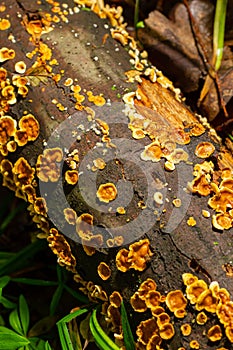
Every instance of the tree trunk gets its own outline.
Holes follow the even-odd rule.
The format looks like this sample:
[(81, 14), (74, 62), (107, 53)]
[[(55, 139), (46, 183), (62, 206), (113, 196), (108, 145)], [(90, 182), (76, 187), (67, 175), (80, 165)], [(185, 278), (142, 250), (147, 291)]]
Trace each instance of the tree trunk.
[[(8, 114), (17, 121), (19, 130), (21, 116), (31, 114), (39, 121), (40, 131), (36, 140), (21, 146), (18, 140), (16, 152), (3, 153), (3, 163), (7, 158), (13, 165), (23, 156), (36, 171), (34, 179), (29, 181), (27, 173), (25, 184), (20, 179), (20, 173), (11, 175), (16, 185), (11, 182), (2, 162), (3, 183), (30, 202), (31, 212), (41, 231), (41, 236), (47, 237), (53, 252), (57, 254), (60, 262), (82, 277), (81, 286), (88, 292), (85, 281), (91, 281), (109, 294), (119, 290), (127, 303), (142, 281), (149, 277), (156, 281), (157, 288), (163, 295), (172, 290), (183, 289), (182, 274), (189, 272), (208, 282), (218, 281), (221, 286), (233, 294), (232, 271), (232, 227), (223, 231), (215, 229), (212, 224), (212, 217), (217, 214), (208, 204), (208, 200), (218, 193), (223, 169), (228, 168), (232, 178), (232, 157), (224, 148), (212, 129), (191, 112), (183, 103), (179, 93), (165, 77), (153, 67), (146, 71), (148, 63), (143, 53), (139, 54), (133, 38), (119, 32), (115, 37), (128, 42), (125, 46), (113, 39), (110, 30), (118, 22), (117, 15), (99, 11), (102, 19), (93, 12), (80, 9), (77, 4), (67, 0), (68, 7), (55, 8), (47, 2), (38, 5), (36, 1), (22, 0), (9, 0), (1, 17), (10, 19), (11, 27), (1, 32), (1, 45), (15, 51), (15, 58), (3, 62), (2, 67), (6, 69), (11, 83), (15, 70), (15, 63), (21, 61), (26, 62), (27, 70), (20, 75), (29, 78), (28, 93), (24, 98), (17, 94), (17, 102), (9, 105), (9, 110), (2, 105), (2, 118)], [(148, 240), (150, 247), (142, 258), (144, 267), (139, 270), (129, 260), (125, 264), (127, 271), (123, 273), (116, 265), (116, 254), (123, 248), (128, 249), (136, 241)], [(214, 165), (209, 171), (208, 196), (192, 194), (191, 186), (194, 166), (206, 160)], [(208, 327), (195, 325), (192, 335), (201, 344), (201, 348), (215, 348), (201, 333), (217, 322), (210, 313)], [(96, 193), (101, 184), (112, 183), (117, 187), (117, 197), (107, 203), (97, 197)], [(177, 349), (187, 343), (178, 336), (183, 319), (174, 318), (176, 334), (169, 343), (164, 343), (164, 348)], [(206, 159), (195, 156), (195, 148), (202, 142), (210, 142), (216, 150)], [(105, 262), (111, 270), (111, 277), (105, 281), (97, 274), (97, 268), (101, 262)], [(79, 170), (79, 181), (74, 185), (67, 183), (66, 170)], [(228, 212), (232, 207), (232, 187), (227, 197), (226, 216), (233, 222), (232, 216)], [(62, 149), (62, 157), (53, 161), (53, 155), (47, 153), (54, 148)], [(93, 224), (80, 223), (83, 213), (93, 216)], [(185, 320), (190, 321), (197, 312), (190, 306)], [(150, 314), (136, 313), (135, 326), (146, 317)], [(43, 155), (48, 167), (39, 166), (38, 155)], [(70, 223), (64, 218), (68, 208), (72, 209)], [(106, 164), (102, 170), (95, 160), (102, 158)], [(229, 341), (224, 335), (220, 346), (229, 346)], [(154, 148), (149, 152), (144, 148), (152, 142)], [(209, 211), (209, 219), (203, 216), (202, 210)], [(33, 57), (28, 58), (33, 50), (38, 50)], [(43, 201), (37, 200), (43, 197), (46, 202), (47, 212)], [(82, 91), (75, 90), (74, 85), (79, 85)], [(49, 24), (48, 13), (54, 20)], [(8, 144), (15, 136), (9, 136)], [(133, 78), (127, 83), (130, 73)]]

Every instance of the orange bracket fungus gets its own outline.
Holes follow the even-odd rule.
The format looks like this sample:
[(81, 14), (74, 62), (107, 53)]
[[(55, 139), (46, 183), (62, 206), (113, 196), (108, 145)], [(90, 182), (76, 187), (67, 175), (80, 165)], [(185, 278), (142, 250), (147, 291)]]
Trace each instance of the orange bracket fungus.
[(117, 189), (113, 183), (105, 183), (100, 185), (96, 194), (98, 198), (101, 202), (109, 203), (109, 202), (114, 200), (116, 198), (117, 194)]
[(143, 271), (146, 267), (147, 260), (148, 261), (149, 261), (152, 254), (150, 250), (149, 244), (149, 240), (148, 239), (144, 239), (134, 243), (129, 246), (129, 250), (125, 249), (122, 249), (117, 253), (116, 258), (116, 264), (119, 271), (125, 272), (130, 269), (134, 269), (139, 271)]
[(67, 170), (65, 174), (65, 179), (67, 183), (71, 185), (75, 185), (78, 181), (79, 175), (77, 170)]
[(221, 329), (219, 325), (215, 325), (213, 326), (209, 329), (207, 333), (207, 338), (208, 336), (209, 340), (213, 342), (218, 341), (222, 338), (222, 333)]
[(57, 255), (59, 263), (63, 265), (67, 266), (72, 269), (76, 266), (76, 262), (75, 258), (71, 252), (70, 246), (62, 234), (59, 233), (56, 229), (52, 228), (50, 231), (48, 238), (47, 238), (49, 245), (54, 253), (55, 254)]
[(178, 310), (183, 310), (186, 308), (187, 302), (187, 301), (183, 294), (181, 290), (174, 290), (176, 291), (171, 291), (167, 294), (166, 299), (166, 304), (170, 311), (175, 312)]
[(43, 154), (38, 156), (36, 167), (37, 173), (38, 178), (42, 181), (44, 182), (48, 182), (49, 181), (54, 182), (58, 181), (58, 180), (60, 176), (60, 170), (57, 163), (61, 162), (63, 157), (63, 153), (61, 149), (59, 148), (54, 148), (50, 149), (46, 149)]
[(86, 238), (88, 239), (90, 235), (92, 235), (91, 230), (92, 232), (93, 221), (93, 217), (92, 215), (87, 213), (83, 213), (77, 218), (76, 223), (76, 231), (79, 236), (84, 239)]
[(214, 153), (215, 149), (214, 145), (212, 143), (208, 142), (201, 142), (201, 143), (197, 145), (195, 151), (195, 155), (200, 158), (208, 158)]
[(183, 336), (189, 336), (191, 334), (192, 330), (191, 325), (187, 323), (183, 324), (182, 324), (180, 328), (181, 332)]
[(66, 208), (62, 211), (64, 212), (65, 219), (69, 224), (74, 225), (76, 224), (77, 216), (76, 212), (71, 208)]
[(97, 270), (98, 274), (101, 278), (102, 280), (106, 280), (110, 278), (111, 274), (111, 270), (109, 266), (104, 262), (102, 262), (98, 265)]
[(9, 49), (5, 47), (2, 47), (0, 50), (0, 62), (3, 62), (7, 60), (12, 59), (15, 57), (15, 51), (13, 49)]

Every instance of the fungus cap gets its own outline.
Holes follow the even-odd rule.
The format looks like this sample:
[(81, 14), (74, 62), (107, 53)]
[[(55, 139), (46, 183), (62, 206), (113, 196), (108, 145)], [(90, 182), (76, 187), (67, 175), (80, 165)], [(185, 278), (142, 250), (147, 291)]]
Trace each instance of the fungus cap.
[(163, 203), (163, 194), (160, 192), (155, 192), (153, 197), (156, 204), (158, 205), (162, 205)]
[(144, 321), (141, 321), (136, 330), (136, 334), (138, 337), (138, 341), (142, 342), (146, 346), (153, 335), (158, 335), (158, 326), (156, 320), (153, 318), (151, 318)]
[(184, 318), (185, 317), (187, 313), (185, 309), (178, 309), (174, 311), (174, 314), (176, 318)]
[(233, 325), (231, 324), (230, 326), (226, 326), (225, 331), (227, 337), (232, 344), (233, 342)]
[(149, 339), (149, 341), (146, 347), (146, 350), (149, 350), (160, 349), (160, 344), (161, 346), (162, 339), (159, 335), (155, 334)]
[(215, 150), (215, 147), (212, 143), (208, 142), (200, 142), (196, 147), (195, 151), (195, 155), (200, 158), (208, 158), (213, 154)]
[(200, 349), (200, 345), (198, 341), (196, 340), (192, 340), (192, 342), (191, 340), (189, 344), (191, 349)]
[(207, 333), (207, 338), (208, 336), (209, 340), (213, 342), (218, 341), (222, 338), (222, 333), (221, 329), (219, 325), (215, 325), (213, 326), (209, 329)]
[(119, 308), (121, 305), (123, 299), (121, 295), (118, 291), (114, 291), (110, 296), (109, 298), (110, 304), (111, 304), (116, 307)]
[(101, 279), (105, 281), (106, 280), (110, 278), (111, 274), (111, 270), (109, 266), (110, 265), (108, 265), (104, 262), (100, 262), (100, 263), (97, 268), (98, 275), (102, 278)]
[(219, 213), (217, 214), (212, 216), (212, 223), (213, 227), (219, 230), (223, 230), (225, 229), (227, 230), (231, 228), (233, 224), (233, 218), (227, 213)]
[(151, 310), (152, 315), (156, 317), (160, 315), (160, 314), (165, 312), (165, 310), (162, 306), (158, 306), (154, 308)]
[(145, 147), (144, 151), (141, 154), (141, 159), (147, 161), (157, 162), (161, 159), (162, 155), (162, 152), (160, 144), (158, 141), (155, 141), (150, 144), (146, 146)]
[(181, 148), (176, 148), (172, 153), (167, 156), (166, 157), (167, 160), (174, 164), (177, 164), (181, 162), (182, 161), (186, 162), (188, 159), (188, 153)]
[(191, 334), (192, 330), (192, 328), (190, 324), (186, 323), (184, 324), (182, 324), (180, 328), (181, 332), (183, 336), (189, 336)]
[(173, 325), (170, 323), (166, 323), (162, 325), (161, 326), (159, 329), (159, 334), (162, 339), (167, 340), (171, 339), (174, 336), (175, 332)]
[(147, 295), (149, 291), (155, 291), (157, 286), (155, 281), (153, 279), (149, 278), (146, 279), (146, 280), (142, 282), (138, 290), (138, 292), (141, 298), (145, 300)]
[(206, 282), (202, 280), (198, 280), (187, 286), (186, 291), (187, 298), (189, 299), (191, 304), (195, 304), (200, 294), (208, 288)]
[(113, 183), (105, 183), (100, 185), (96, 194), (97, 194), (98, 199), (102, 202), (108, 203), (116, 198), (117, 194), (117, 189)]
[(75, 185), (78, 181), (79, 177), (79, 174), (77, 170), (67, 170), (65, 173), (65, 179), (67, 183), (71, 185)]
[(225, 325), (223, 326), (228, 326), (233, 320), (233, 301), (227, 301), (227, 302), (223, 304), (221, 303), (218, 305), (216, 313), (221, 323)]
[(17, 124), (15, 120), (12, 117), (8, 116), (4, 116), (0, 118), (0, 144), (2, 145), (6, 144), (10, 137), (15, 135)]
[(20, 130), (24, 131), (27, 133), (28, 141), (35, 141), (37, 138), (39, 134), (39, 124), (36, 118), (31, 114), (28, 114), (24, 116), (19, 120), (19, 126)]
[(200, 311), (204, 309), (209, 312), (214, 313), (216, 312), (216, 310), (218, 303), (218, 298), (215, 297), (210, 289), (206, 289), (208, 290), (204, 290), (198, 297), (196, 301), (196, 308), (199, 312)]
[(76, 210), (75, 212), (72, 208), (65, 208), (63, 211), (65, 218), (65, 219), (69, 224), (74, 225), (76, 224), (77, 216)]
[(93, 217), (91, 214), (87, 213), (83, 213), (77, 218), (76, 223), (76, 231), (78, 235), (82, 238), (86, 238), (91, 234), (93, 223)]
[(147, 306), (145, 300), (144, 300), (140, 297), (139, 292), (135, 292), (131, 297), (130, 299), (130, 303), (132, 307), (135, 310), (133, 311), (140, 312), (145, 312), (147, 310)]
[(15, 51), (13, 49), (5, 48), (7, 47), (2, 47), (0, 50), (0, 62), (3, 62), (7, 60), (12, 59), (15, 57)]
[(183, 282), (186, 286), (190, 285), (198, 280), (198, 277), (190, 273), (183, 273), (182, 276)]
[(36, 214), (41, 214), (39, 215), (47, 216), (47, 212), (48, 210), (47, 206), (46, 201), (45, 199), (41, 197), (37, 197), (34, 202), (33, 204), (34, 208)]
[(170, 316), (165, 312), (163, 312), (159, 314), (156, 317), (156, 318), (159, 329), (165, 324), (168, 323), (170, 323)]
[(194, 178), (191, 184), (191, 188), (193, 193), (197, 193), (203, 196), (208, 196), (211, 192), (211, 186), (208, 178), (207, 175), (203, 174), (201, 174)]
[(196, 319), (197, 324), (202, 325), (203, 325), (207, 322), (208, 318), (204, 311), (202, 311), (197, 314)]
[(161, 296), (160, 292), (151, 290), (149, 291), (148, 292), (146, 296), (145, 302), (146, 302), (147, 307), (152, 309), (160, 305), (160, 302)]
[(24, 61), (19, 61), (15, 63), (15, 71), (20, 74), (24, 74), (26, 70), (26, 65)]
[(196, 219), (195, 221), (194, 216), (193, 218), (192, 216), (188, 218), (187, 222), (188, 226), (192, 226), (190, 227), (196, 226)]
[(175, 290), (169, 292), (166, 297), (166, 304), (170, 311), (174, 312), (175, 311), (180, 309), (184, 310), (187, 304), (187, 301), (183, 294), (181, 290)]
[(93, 163), (96, 168), (100, 170), (103, 170), (104, 169), (106, 165), (105, 161), (101, 158), (96, 158), (98, 159), (93, 160)]

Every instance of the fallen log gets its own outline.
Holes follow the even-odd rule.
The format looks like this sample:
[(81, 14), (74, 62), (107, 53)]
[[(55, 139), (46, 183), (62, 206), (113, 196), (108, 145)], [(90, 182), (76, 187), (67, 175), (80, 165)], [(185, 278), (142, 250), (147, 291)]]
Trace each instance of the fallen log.
[[(93, 1), (91, 11), (86, 11), (87, 2), (81, 0), (64, 4), (47, 1), (40, 4), (27, 0), (9, 0), (3, 12), (6, 26), (0, 57), (2, 62), (1, 73), (1, 169), (3, 184), (27, 201), (32, 219), (40, 229), (39, 238), (46, 238), (59, 263), (71, 270), (82, 291), (92, 300), (105, 302), (107, 318), (113, 325), (114, 332), (120, 334), (119, 344), (123, 346), (121, 323), (114, 319), (113, 307), (117, 313), (120, 303), (113, 306), (110, 295), (127, 301), (133, 329), (137, 329), (135, 340), (139, 349), (146, 349), (147, 344), (153, 347), (153, 334), (143, 334), (147, 322), (158, 334), (158, 341), (162, 348), (173, 349), (188, 345), (179, 327), (195, 319), (198, 312), (204, 310), (209, 318), (205, 331), (218, 324), (223, 325), (221, 346), (229, 347), (233, 339), (231, 302), (227, 293), (233, 293), (232, 276), (232, 228), (233, 224), (232, 203), (232, 155), (221, 145), (221, 140), (204, 119), (193, 114), (184, 103), (181, 94), (164, 75), (147, 61), (147, 54), (125, 30), (120, 7), (115, 9)], [(191, 338), (199, 342), (201, 348), (215, 348), (214, 342), (202, 336), (203, 328), (196, 321)], [(155, 323), (156, 306), (163, 306), (171, 319), (167, 330)], [(152, 284), (150, 296), (139, 296), (147, 280)], [(198, 276), (201, 286), (196, 294), (187, 286), (195, 285)], [(230, 315), (225, 323), (221, 320), (229, 310)]]

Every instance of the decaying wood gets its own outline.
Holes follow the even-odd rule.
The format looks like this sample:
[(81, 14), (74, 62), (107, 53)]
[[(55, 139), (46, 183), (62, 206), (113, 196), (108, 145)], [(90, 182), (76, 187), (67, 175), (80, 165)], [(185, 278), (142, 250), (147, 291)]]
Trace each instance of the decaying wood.
[[(122, 235), (127, 243), (143, 238), (148, 238), (153, 255), (142, 273), (132, 269), (124, 273), (118, 270), (115, 263), (116, 253), (122, 247), (109, 249), (100, 247), (92, 257), (85, 253), (81, 244), (69, 238), (76, 235), (74, 227), (70, 232), (63, 215), (64, 204), (59, 197), (60, 193), (55, 184), (49, 187), (51, 198), (46, 198), (49, 207), (51, 202), (56, 204), (56, 210), (60, 210), (61, 214), (57, 224), (63, 227), (62, 233), (70, 244), (72, 253), (77, 261), (77, 271), (85, 280), (101, 286), (109, 294), (115, 290), (120, 290), (125, 300), (129, 299), (138, 287), (141, 281), (151, 276), (156, 282), (159, 290), (164, 294), (170, 290), (182, 288), (181, 275), (187, 271), (195, 274), (209, 283), (214, 280), (233, 294), (232, 277), (228, 276), (221, 266), (232, 263), (232, 229), (219, 232), (212, 228), (211, 218), (203, 218), (202, 209), (208, 210), (208, 198), (190, 194), (185, 191), (188, 181), (192, 181), (193, 165), (203, 162), (194, 155), (196, 145), (203, 141), (209, 141), (215, 145), (216, 150), (211, 159), (219, 169), (232, 165), (230, 155), (222, 149), (218, 138), (214, 141), (208, 128), (199, 136), (190, 136), (190, 142), (183, 142), (188, 136), (184, 126), (190, 129), (197, 127), (202, 128), (198, 119), (179, 99), (178, 95), (168, 80), (161, 76), (161, 82), (151, 82), (147, 76), (141, 77), (139, 82), (127, 83), (125, 73), (131, 69), (128, 51), (110, 36), (109, 29), (110, 24), (107, 19), (100, 19), (94, 12), (82, 11), (76, 14), (70, 15), (67, 23), (61, 22), (54, 25), (54, 30), (42, 35), (42, 39), (52, 50), (52, 57), (57, 60), (58, 65), (53, 66), (53, 74), (59, 74), (64, 70), (61, 80), (56, 82), (46, 75), (46, 83), (35, 87), (29, 86), (29, 93), (10, 108), (8, 113), (18, 121), (26, 111), (35, 115), (40, 125), (40, 134), (36, 141), (20, 148), (6, 157), (13, 163), (20, 157), (25, 157), (33, 168), (36, 164), (37, 158), (42, 152), (52, 133), (70, 116), (76, 116), (73, 130), (81, 135), (81, 140), (77, 140), (76, 134), (71, 148), (67, 152), (78, 149), (80, 160), (85, 165), (85, 158), (97, 143), (101, 143), (101, 137), (92, 130), (81, 133), (79, 126), (87, 123), (87, 112), (75, 110), (75, 102), (69, 87), (64, 86), (65, 79), (70, 78), (82, 88), (81, 93), (90, 90), (95, 96), (101, 94), (110, 103), (102, 107), (97, 107), (87, 100), (82, 104), (94, 109), (97, 117), (109, 124), (110, 128), (109, 136), (113, 144), (122, 139), (121, 143), (125, 145), (124, 152), (116, 153), (121, 144), (113, 146), (109, 140), (108, 147), (103, 147), (110, 156), (110, 160), (105, 169), (96, 176), (96, 190), (101, 183), (129, 183), (131, 187), (124, 187), (117, 199), (117, 206), (121, 206), (125, 199), (126, 215), (117, 215), (114, 201), (108, 206), (95, 200), (96, 206), (92, 207), (82, 199), (84, 188), (64, 184), (64, 191), (68, 202), (78, 215), (85, 213), (93, 214), (96, 233), (100, 230), (105, 235), (104, 239), (111, 237), (111, 228), (116, 227), (115, 234)], [(144, 162), (140, 157), (141, 151), (152, 141), (147, 137), (138, 140), (134, 140), (128, 127), (129, 119), (122, 111), (125, 105), (120, 98), (126, 93), (137, 89), (135, 107), (142, 118), (159, 129), (150, 131), (160, 138), (163, 132), (167, 141), (173, 141), (176, 137), (177, 146), (185, 149), (189, 156), (188, 161), (177, 164), (175, 171), (169, 172), (164, 170), (164, 158), (160, 163)], [(4, 45), (15, 50), (17, 58), (4, 62), (3, 67), (13, 74), (15, 62), (23, 60), (30, 68), (33, 61), (25, 57), (26, 53), (30, 52), (38, 45), (29, 40), (29, 35), (22, 24), (34, 18), (40, 19), (43, 13), (51, 11), (47, 2), (43, 1), (39, 11), (36, 1), (23, 0), (17, 1), (9, 0), (6, 11), (10, 16), (12, 26), (8, 31), (4, 31)], [(164, 207), (158, 209), (147, 197), (159, 190), (158, 184), (167, 182)], [(101, 261), (105, 261), (111, 267), (112, 273), (110, 280), (104, 281), (97, 275), (97, 267)], [(135, 233), (130, 230), (122, 232), (129, 222), (140, 216), (144, 210), (145, 216), (142, 228), (134, 226)], [(168, 345), (168, 349), (177, 349), (183, 344), (177, 336)], [(207, 342), (199, 335), (197, 326), (193, 333), (205, 347)], [(172, 203), (175, 197), (181, 198), (181, 208), (175, 208)], [(196, 226), (188, 226), (187, 219), (194, 216), (196, 222)], [(15, 43), (10, 42), (8, 37), (11, 31), (14, 35)], [(137, 314), (136, 320), (145, 319), (145, 315)], [(62, 144), (64, 153), (66, 139), (63, 136)], [(63, 111), (58, 109), (57, 103), (65, 107)], [(70, 7), (74, 7), (73, 1), (66, 1)], [(126, 194), (132, 190), (132, 195), (128, 200)], [(91, 170), (86, 170), (84, 176), (88, 177)], [(176, 329), (181, 324), (181, 320), (176, 321)], [(188, 311), (188, 320), (194, 316)], [(89, 193), (90, 197), (95, 197), (97, 193)], [(155, 210), (159, 211), (159, 216), (153, 214)], [(228, 344), (224, 339), (221, 345)], [(73, 128), (72, 119), (69, 127)]]

